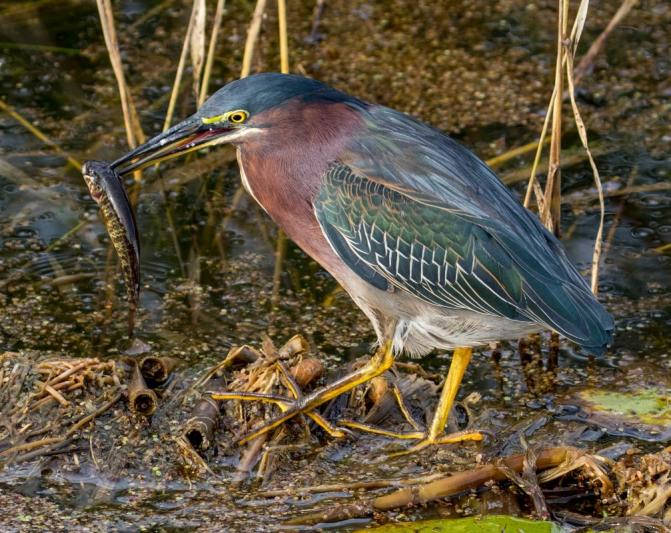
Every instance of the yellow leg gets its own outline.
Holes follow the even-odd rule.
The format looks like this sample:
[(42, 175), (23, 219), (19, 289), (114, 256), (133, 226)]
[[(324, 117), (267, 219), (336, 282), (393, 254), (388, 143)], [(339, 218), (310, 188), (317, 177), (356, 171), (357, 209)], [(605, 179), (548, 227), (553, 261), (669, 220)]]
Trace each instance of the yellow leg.
[(421, 441), (409, 449), (392, 455), (402, 455), (415, 452), (434, 444), (449, 444), (466, 441), (483, 441), (483, 434), (477, 431), (467, 431), (446, 435), (443, 432), (465, 372), (472, 356), (472, 348), (459, 348), (454, 351), (449, 371), (445, 381), (432, 423), (428, 431), (422, 431), (407, 410), (399, 391), (395, 391), (396, 397), (402, 412), (409, 423), (415, 427), (416, 431), (402, 433), (391, 431), (352, 421), (340, 421), (340, 424), (355, 429), (392, 438), (417, 440)]
[(456, 348), (453, 354), (451, 364), (441, 394), (428, 435), (428, 440), (435, 440), (437, 436), (443, 432), (467, 367), (472, 357), (472, 348)]
[(466, 441), (483, 441), (483, 435), (479, 432), (464, 432), (447, 435), (443, 435), (445, 425), (448, 419), (465, 372), (472, 356), (472, 348), (458, 348), (453, 353), (452, 360), (431, 425), (428, 432), (420, 442), (407, 450), (393, 455), (402, 455), (415, 452), (434, 444), (448, 444)]
[[(247, 442), (279, 426), (294, 417), (302, 413), (309, 415), (317, 423), (327, 431), (334, 429), (323, 418), (318, 415), (314, 417), (312, 411), (321, 405), (385, 372), (393, 365), (392, 343), (388, 341), (380, 348), (365, 366), (325, 387), (315, 390), (311, 394), (299, 397), (294, 400), (284, 399), (278, 401), (277, 397), (272, 397), (268, 395), (253, 395), (249, 393), (212, 393), (212, 398), (216, 400), (232, 399), (247, 400), (256, 399), (277, 404), (283, 412), (272, 420), (246, 435), (239, 440), (239, 444)], [(294, 393), (293, 387), (289, 385), (290, 391)]]

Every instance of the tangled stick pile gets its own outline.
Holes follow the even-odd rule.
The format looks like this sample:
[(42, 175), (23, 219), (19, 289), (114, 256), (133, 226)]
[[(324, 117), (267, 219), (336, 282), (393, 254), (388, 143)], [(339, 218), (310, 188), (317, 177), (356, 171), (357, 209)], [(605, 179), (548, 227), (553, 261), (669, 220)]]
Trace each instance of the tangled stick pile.
[(90, 422), (110, 409), (122, 396), (121, 378), (116, 361), (102, 361), (96, 358), (78, 359), (51, 359), (38, 361), (14, 352), (4, 352), (0, 357), (0, 463), (22, 463), (48, 454), (61, 453), (76, 440), (78, 432)]

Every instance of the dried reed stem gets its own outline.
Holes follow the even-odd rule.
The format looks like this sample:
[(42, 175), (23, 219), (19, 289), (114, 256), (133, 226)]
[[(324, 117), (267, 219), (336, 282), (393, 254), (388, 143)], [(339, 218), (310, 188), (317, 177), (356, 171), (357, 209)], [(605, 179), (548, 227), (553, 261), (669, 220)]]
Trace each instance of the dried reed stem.
[(190, 41), (194, 26), (196, 17), (198, 13), (198, 8), (197, 4), (198, 0), (194, 0), (193, 6), (185, 35), (172, 89), (163, 127), (164, 132), (169, 128), (171, 124), (184, 70), (189, 49)]
[(599, 173), (594, 159), (590, 150), (585, 126), (577, 105), (575, 98), (575, 92), (573, 76), (573, 57), (569, 52), (566, 71), (569, 87), (569, 91), (574, 117), (582, 144), (587, 154), (592, 171), (598, 195), (600, 208), (599, 219), (599, 224), (596, 235), (592, 260), (591, 287), (593, 293), (597, 295), (598, 289), (598, 283), (599, 267), (602, 248), (603, 233), (605, 213), (605, 205), (602, 185)]
[(561, 185), (560, 153), (561, 149), (562, 113), (562, 99), (558, 97), (563, 93), (563, 63), (565, 50), (563, 44), (567, 36), (568, 16), (568, 0), (558, 0), (557, 31), (557, 55), (555, 71), (554, 100), (552, 115), (552, 131), (551, 135), (548, 174), (544, 195), (545, 207), (541, 212), (541, 219), (546, 226), (558, 236), (560, 227)]
[[(324, 511), (313, 513), (288, 521), (286, 525), (312, 524), (323, 522), (334, 522), (372, 514), (377, 511), (384, 511), (411, 505), (420, 505), (434, 500), (451, 496), (465, 491), (474, 489), (492, 481), (501, 481), (506, 479), (506, 475), (498, 465), (504, 465), (512, 471), (521, 472), (524, 466), (525, 454), (520, 454), (499, 459), (497, 463), (488, 464), (468, 471), (458, 472), (422, 485), (412, 485), (382, 496), (350, 505), (333, 506)], [(551, 448), (540, 452), (537, 457), (536, 466), (537, 470), (543, 470), (561, 465), (567, 461), (575, 458), (576, 451), (569, 448)]]
[(609, 35), (639, 1), (637, 0), (624, 0), (601, 34), (595, 39), (587, 52), (580, 61), (574, 72), (574, 81), (577, 86), (583, 77), (591, 68), (596, 57), (602, 50)]
[(260, 31), (267, 0), (257, 0), (256, 6), (250, 24), (245, 45), (241, 73), (240, 77), (243, 78), (248, 76), (251, 71), (251, 64), (253, 57), (255, 47)]
[[(283, 263), (286, 255), (287, 243), (286, 235), (282, 229), (278, 229), (275, 255), (275, 261), (273, 277), (273, 287), (271, 299), (271, 305), (274, 307), (279, 304), (280, 294), (281, 276), (283, 269)], [(280, 55), (281, 71), (284, 75), (289, 73), (289, 58), (287, 29), (286, 12), (286, 0), (277, 0), (280, 50)]]
[(140, 124), (136, 109), (133, 102), (129, 88), (125, 79), (114, 22), (112, 8), (110, 0), (96, 0), (99, 13), (105, 42), (118, 86), (121, 102), (128, 144), (131, 149), (144, 142), (145, 137)]
[(191, 34), (189, 47), (191, 55), (193, 86), (196, 102), (199, 102), (199, 93), (200, 79), (205, 59), (205, 45), (206, 19), (207, 13), (205, 0), (194, 0), (194, 22)]
[(218, 35), (223, 17), (223, 13), (225, 6), (225, 0), (217, 0), (211, 34), (209, 44), (207, 58), (205, 63), (198, 101), (198, 107), (201, 106), (207, 97), (213, 62), (215, 54)]
[[(601, 52), (608, 36), (638, 2), (638, 0), (624, 0), (618, 10), (609, 22), (607, 26), (594, 41), (588, 51), (581, 60), (575, 70), (574, 79), (576, 86), (588, 72), (592, 66), (597, 55)], [(539, 149), (539, 141), (534, 141), (512, 149), (486, 161), (489, 166), (493, 167), (497, 167), (514, 158)], [(546, 121), (549, 121), (554, 100), (551, 98), (550, 109), (546, 114)], [(530, 182), (527, 192), (527, 197), (529, 199), (532, 187)], [(525, 206), (528, 206), (528, 200), (525, 199)], [(544, 130), (547, 131), (547, 126), (544, 126)], [(541, 140), (541, 145), (545, 142)], [(534, 176), (531, 179), (533, 182)]]
[(278, 13), (279, 33), (280, 52), (281, 68), (281, 72), (285, 74), (289, 74), (288, 36), (287, 31), (286, 8), (286, 0), (277, 0)]

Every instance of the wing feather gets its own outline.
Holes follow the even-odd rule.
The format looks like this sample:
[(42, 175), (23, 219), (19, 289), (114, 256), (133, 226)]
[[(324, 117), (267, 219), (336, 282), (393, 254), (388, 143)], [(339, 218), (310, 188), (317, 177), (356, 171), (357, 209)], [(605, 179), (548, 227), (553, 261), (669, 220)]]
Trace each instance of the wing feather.
[[(448, 204), (423, 192), (393, 185), (377, 177), (371, 179), (339, 161), (332, 165), (324, 177), (321, 189), (315, 201), (315, 213), (325, 235), (334, 249), (359, 276), (383, 290), (390, 284), (434, 305), (544, 324), (597, 353), (606, 344), (608, 335), (603, 323), (611, 320), (592, 295), (584, 281), (567, 260), (560, 245), (532, 223), (523, 229), (534, 233), (528, 237), (535, 243), (527, 249), (506, 225), (496, 226), (494, 217), (483, 215), (480, 219), (473, 213)], [(539, 261), (538, 242), (544, 243)], [(565, 260), (566, 265), (552, 264)]]

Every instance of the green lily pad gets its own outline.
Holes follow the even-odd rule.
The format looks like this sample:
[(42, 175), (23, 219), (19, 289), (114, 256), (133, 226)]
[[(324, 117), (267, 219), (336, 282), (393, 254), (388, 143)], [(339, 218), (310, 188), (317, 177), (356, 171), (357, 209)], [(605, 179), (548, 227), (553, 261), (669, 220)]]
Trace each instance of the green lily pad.
[(563, 531), (556, 523), (545, 521), (537, 521), (504, 515), (492, 515), (483, 517), (471, 517), (456, 519), (446, 519), (422, 521), (407, 523), (391, 524), (365, 531), (375, 531), (379, 533), (496, 533), (559, 533)]
[(671, 426), (671, 396), (659, 390), (651, 389), (644, 389), (633, 392), (619, 392), (594, 389), (586, 389), (579, 393), (580, 398), (589, 405), (593, 411), (622, 417), (632, 421), (650, 425), (665, 426)]

